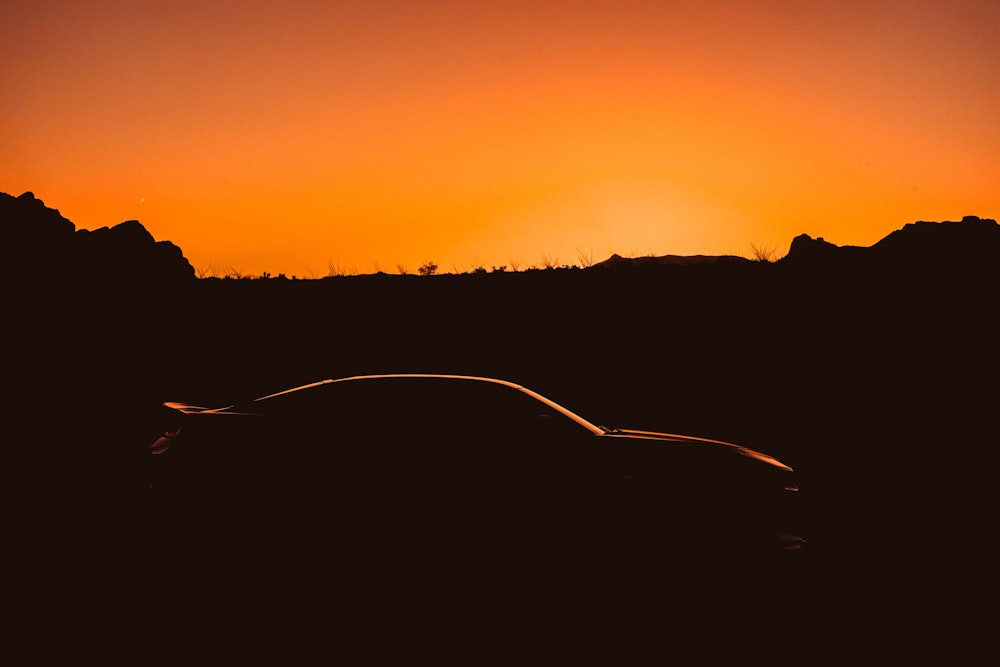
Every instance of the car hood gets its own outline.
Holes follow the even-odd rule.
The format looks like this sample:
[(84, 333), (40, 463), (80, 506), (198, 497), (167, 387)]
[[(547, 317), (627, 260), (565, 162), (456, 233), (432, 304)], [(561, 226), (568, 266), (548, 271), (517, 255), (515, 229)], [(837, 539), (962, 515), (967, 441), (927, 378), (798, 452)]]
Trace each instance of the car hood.
[(651, 440), (684, 444), (691, 444), (730, 449), (736, 453), (787, 471), (792, 472), (792, 468), (773, 457), (758, 451), (736, 444), (724, 441), (662, 432), (616, 428), (608, 430), (603, 437)]

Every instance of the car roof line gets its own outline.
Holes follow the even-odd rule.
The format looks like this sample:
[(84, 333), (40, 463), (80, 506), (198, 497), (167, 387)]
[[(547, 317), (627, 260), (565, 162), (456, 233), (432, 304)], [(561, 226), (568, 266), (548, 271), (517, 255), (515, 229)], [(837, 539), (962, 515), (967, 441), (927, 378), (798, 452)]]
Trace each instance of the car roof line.
[(528, 394), (588, 429), (597, 434), (602, 434), (606, 431), (565, 407), (538, 393), (520, 384), (507, 380), (483, 376), (455, 374), (425, 373), (391, 373), (389, 374), (377, 374), (357, 375), (338, 378), (330, 378), (303, 385), (258, 398), (255, 402), (327, 384), (369, 379), (414, 378), (447, 379), (468, 380), (486, 382), (506, 386)]

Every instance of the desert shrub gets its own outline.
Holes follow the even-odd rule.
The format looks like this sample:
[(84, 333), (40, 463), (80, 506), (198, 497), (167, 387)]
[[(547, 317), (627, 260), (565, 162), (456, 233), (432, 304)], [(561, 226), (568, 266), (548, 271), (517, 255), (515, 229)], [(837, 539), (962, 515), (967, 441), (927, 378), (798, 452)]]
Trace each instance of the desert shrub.
[(770, 246), (763, 245), (759, 246), (755, 244), (751, 243), (751, 248), (750, 259), (756, 262), (767, 263), (773, 263), (776, 259), (777, 250)]

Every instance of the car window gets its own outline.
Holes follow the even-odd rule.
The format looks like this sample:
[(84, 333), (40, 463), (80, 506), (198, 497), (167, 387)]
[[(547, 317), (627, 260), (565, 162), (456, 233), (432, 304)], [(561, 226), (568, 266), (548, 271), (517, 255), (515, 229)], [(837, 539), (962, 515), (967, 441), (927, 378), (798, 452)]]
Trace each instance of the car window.
[(361, 431), (404, 433), (448, 432), (453, 434), (476, 432), (482, 437), (494, 438), (519, 435), (529, 439), (533, 434), (576, 436), (587, 434), (586, 429), (536, 398), (513, 387), (491, 382), (452, 378), (385, 377), (360, 379), (322, 384), (256, 401), (254, 408), (262, 413), (326, 424), (328, 428)]
[(538, 481), (591, 464), (598, 447), (592, 432), (546, 403), (514, 387), (496, 383), (462, 379), (384, 377), (332, 382), (278, 395), (257, 403), (261, 413), (280, 416), (279, 427), (289, 426), (295, 437), (285, 439), (298, 449), (327, 486), (334, 474), (338, 484), (366, 484), (368, 479), (400, 489), (418, 486), (422, 495), (429, 488), (463, 488), (462, 495), (512, 497)]

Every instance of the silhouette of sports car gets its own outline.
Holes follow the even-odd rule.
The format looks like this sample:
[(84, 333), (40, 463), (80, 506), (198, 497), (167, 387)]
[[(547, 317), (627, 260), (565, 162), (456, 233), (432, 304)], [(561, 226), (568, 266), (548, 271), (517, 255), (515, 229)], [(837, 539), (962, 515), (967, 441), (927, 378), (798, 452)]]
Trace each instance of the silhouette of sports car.
[(739, 445), (695, 437), (598, 426), (548, 398), (515, 383), (491, 378), (453, 375), (399, 374), (346, 377), (313, 383), (230, 406), (213, 408), (165, 402), (173, 423), (152, 445), (154, 508), (164, 527), (202, 539), (253, 535), (258, 543), (281, 544), (281, 549), (363, 551), (358, 561), (368, 564), (405, 549), (408, 563), (426, 555), (426, 562), (467, 562), (476, 554), (510, 563), (520, 558), (587, 553), (591, 559), (626, 554), (630, 562), (694, 556), (788, 553), (803, 546), (798, 524), (797, 487), (792, 468), (765, 454)]

